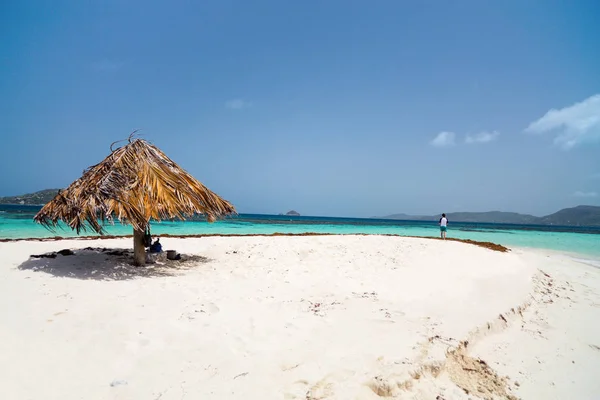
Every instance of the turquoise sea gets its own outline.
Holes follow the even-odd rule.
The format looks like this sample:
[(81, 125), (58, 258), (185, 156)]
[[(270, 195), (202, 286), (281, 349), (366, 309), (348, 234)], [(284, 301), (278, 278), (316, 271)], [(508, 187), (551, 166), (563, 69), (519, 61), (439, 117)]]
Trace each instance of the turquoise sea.
[[(153, 235), (169, 234), (176, 235), (221, 234), (261, 234), (284, 233), (303, 233), (308, 232), (342, 234), (364, 233), (369, 234), (392, 234), (406, 236), (429, 236), (436, 237), (440, 234), (436, 221), (412, 221), (372, 219), (316, 217), (300, 217), (242, 214), (210, 224), (200, 218), (188, 221), (160, 222), (151, 225)], [(458, 238), (492, 242), (511, 247), (527, 247), (554, 250), (582, 255), (600, 260), (600, 227), (572, 227), (478, 223), (457, 223), (450, 220), (448, 236)], [(0, 239), (39, 238), (56, 236), (69, 237), (77, 237), (76, 233), (66, 227), (52, 232), (33, 222), (32, 218), (41, 207), (36, 206), (0, 205)], [(132, 227), (116, 224), (105, 226), (108, 235), (132, 235)], [(81, 235), (96, 236), (95, 232), (87, 231)]]

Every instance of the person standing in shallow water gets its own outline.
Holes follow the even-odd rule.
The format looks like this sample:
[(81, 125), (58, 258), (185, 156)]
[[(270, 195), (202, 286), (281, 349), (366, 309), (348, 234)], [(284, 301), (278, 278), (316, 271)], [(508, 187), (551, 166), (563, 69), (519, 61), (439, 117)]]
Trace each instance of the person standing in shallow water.
[(439, 221), (440, 228), (441, 238), (445, 240), (446, 239), (447, 227), (448, 219), (447, 219), (445, 214), (442, 214), (442, 216)]

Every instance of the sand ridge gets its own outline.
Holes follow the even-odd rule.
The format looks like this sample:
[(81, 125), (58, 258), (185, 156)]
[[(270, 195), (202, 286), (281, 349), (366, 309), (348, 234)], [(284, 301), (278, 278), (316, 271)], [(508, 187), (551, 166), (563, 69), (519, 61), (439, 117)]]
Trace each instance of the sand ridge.
[[(438, 240), (442, 238), (423, 236), (406, 236), (390, 234), (369, 234), (363, 233), (341, 234), (309, 232), (299, 233), (284, 233), (276, 232), (269, 234), (197, 234), (177, 235), (165, 233), (159, 236), (170, 238), (183, 238), (232, 237), (276, 237), (281, 236), (292, 237), (315, 236), (377, 236), (416, 238)], [(38, 238), (0, 238), (0, 242), (31, 241), (55, 241), (72, 239), (79, 240), (98, 240), (99, 236), (80, 236), (76, 238), (72, 238), (57, 236), (52, 237)], [(496, 251), (505, 252), (509, 251), (509, 248), (499, 244), (488, 242), (477, 241), (469, 239), (448, 238), (445, 240), (466, 243)], [(131, 235), (103, 235), (100, 239), (104, 240), (108, 239), (131, 238)]]
[[(0, 244), (5, 260), (0, 273), (0, 310), (6, 322), (0, 326), (0, 351), (15, 362), (0, 374), (0, 383), (11, 398), (77, 399), (83, 397), (94, 399), (160, 398), (269, 399), (379, 399), (383, 398), (426, 399), (526, 398), (519, 393), (537, 384), (519, 378), (517, 372), (500, 371), (496, 353), (483, 351), (485, 344), (528, 326), (533, 305), (540, 316), (567, 298), (555, 296), (564, 281), (538, 272), (546, 259), (530, 258), (519, 252), (502, 253), (458, 242), (378, 236), (228, 237), (165, 239), (165, 247), (202, 257), (202, 262), (182, 267), (165, 265), (138, 269), (112, 261), (101, 252), (81, 251), (84, 247), (126, 248), (129, 239), (44, 242), (13, 242)], [(74, 248), (76, 255), (30, 260), (28, 256), (66, 248)], [(591, 355), (599, 352), (586, 344)], [(27, 384), (34, 378), (38, 385)]]

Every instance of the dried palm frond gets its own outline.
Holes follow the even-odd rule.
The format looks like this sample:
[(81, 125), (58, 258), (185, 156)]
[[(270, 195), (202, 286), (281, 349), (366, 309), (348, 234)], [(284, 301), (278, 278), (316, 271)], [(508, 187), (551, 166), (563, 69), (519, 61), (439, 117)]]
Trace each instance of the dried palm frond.
[(114, 219), (133, 226), (134, 230), (145, 231), (151, 219), (157, 221), (177, 218), (183, 220), (196, 214), (204, 214), (210, 223), (221, 216), (236, 213), (233, 205), (208, 189), (164, 154), (161, 150), (144, 140), (137, 138), (132, 140), (130, 135), (129, 143), (112, 151), (103, 161), (85, 170), (82, 176), (65, 189), (61, 191), (35, 215), (34, 220), (52, 230), (61, 220), (79, 234), (81, 230), (85, 231), (88, 226), (101, 235), (105, 232), (98, 220), (110, 222)]

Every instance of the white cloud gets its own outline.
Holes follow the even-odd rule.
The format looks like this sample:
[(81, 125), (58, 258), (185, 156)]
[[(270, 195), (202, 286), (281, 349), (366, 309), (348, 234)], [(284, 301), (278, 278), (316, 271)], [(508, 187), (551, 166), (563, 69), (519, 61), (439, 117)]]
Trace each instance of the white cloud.
[(565, 149), (569, 149), (584, 142), (596, 141), (600, 140), (600, 93), (588, 98), (583, 101), (558, 110), (554, 109), (549, 110), (544, 116), (530, 124), (524, 131), (528, 133), (539, 134), (550, 132), (556, 133), (554, 143)]
[(124, 63), (120, 61), (114, 60), (104, 59), (93, 63), (92, 67), (95, 71), (100, 72), (115, 72), (119, 70), (123, 67)]
[(253, 104), (242, 99), (232, 99), (234, 100), (230, 100), (225, 103), (225, 107), (229, 109), (238, 110), (251, 107), (252, 105)]
[(576, 191), (573, 195), (573, 196), (578, 197), (596, 197), (599, 195), (595, 192), (588, 192)]
[(469, 144), (482, 143), (488, 143), (495, 140), (499, 137), (500, 133), (498, 131), (488, 132), (484, 131), (474, 135), (467, 135), (465, 139), (465, 143)]
[(451, 146), (455, 144), (455, 133), (451, 132), (443, 131), (438, 134), (430, 143), (430, 144), (434, 146), (439, 147)]

